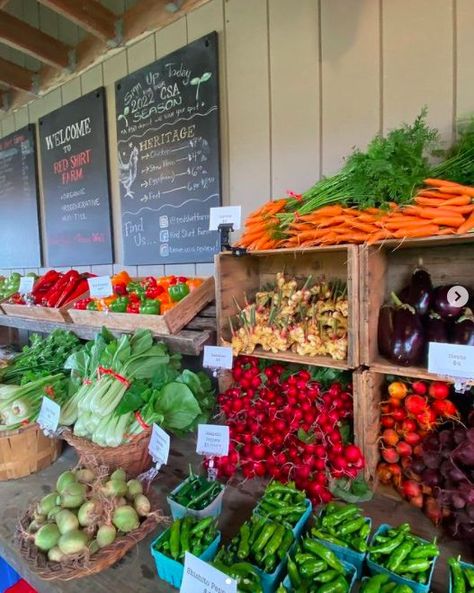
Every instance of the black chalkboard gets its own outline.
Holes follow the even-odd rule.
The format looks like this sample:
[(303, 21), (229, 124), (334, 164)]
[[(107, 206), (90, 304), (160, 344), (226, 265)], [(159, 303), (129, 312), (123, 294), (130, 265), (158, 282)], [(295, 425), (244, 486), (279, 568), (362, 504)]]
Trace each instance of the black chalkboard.
[(116, 105), (124, 264), (180, 263), (185, 262), (210, 262), (219, 250), (218, 232), (209, 230), (209, 208), (221, 205), (220, 177), (219, 112), (217, 33), (211, 33), (120, 80), (116, 85)]
[(38, 215), (38, 192), (36, 162), (35, 129), (32, 124), (10, 135), (0, 139), (0, 268), (24, 268), (41, 266), (41, 254)]
[(100, 88), (72, 102), (49, 114), (40, 120), (40, 135), (47, 250), (47, 266), (67, 266), (109, 264), (113, 262), (111, 227), (105, 101), (105, 90)]

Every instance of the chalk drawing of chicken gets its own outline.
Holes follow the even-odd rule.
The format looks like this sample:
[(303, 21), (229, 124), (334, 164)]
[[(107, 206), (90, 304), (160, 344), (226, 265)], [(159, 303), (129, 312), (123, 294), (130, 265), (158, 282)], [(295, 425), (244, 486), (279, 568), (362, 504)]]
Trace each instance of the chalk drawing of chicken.
[(118, 153), (119, 163), (119, 176), (120, 182), (126, 190), (125, 198), (126, 197), (134, 198), (134, 193), (130, 190), (137, 176), (137, 172), (138, 156), (139, 152), (136, 146), (131, 151), (128, 162), (124, 162), (120, 153)]

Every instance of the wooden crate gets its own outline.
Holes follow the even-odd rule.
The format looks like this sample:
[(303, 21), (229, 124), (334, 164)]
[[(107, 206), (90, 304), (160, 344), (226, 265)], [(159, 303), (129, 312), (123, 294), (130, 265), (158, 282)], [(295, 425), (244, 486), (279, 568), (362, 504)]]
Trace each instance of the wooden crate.
[(88, 293), (85, 293), (67, 304), (59, 308), (47, 307), (36, 305), (25, 305), (11, 304), (4, 302), (1, 306), (4, 312), (8, 316), (26, 318), (41, 321), (60, 323), (70, 322), (71, 320), (69, 313), (76, 302), (86, 297)]
[(302, 356), (292, 352), (271, 353), (258, 348), (251, 355), (275, 360), (344, 369), (357, 367), (359, 363), (359, 307), (358, 303), (359, 293), (358, 247), (350, 245), (342, 245), (309, 249), (284, 249), (252, 252), (238, 258), (230, 253), (222, 253), (216, 256), (216, 290), (218, 345), (231, 340), (231, 333), (229, 321), (238, 311), (236, 303), (243, 307), (245, 296), (251, 301), (257, 292), (266, 285), (274, 283), (277, 272), (283, 272), (304, 282), (310, 274), (315, 281), (322, 276), (328, 281), (341, 280), (347, 283), (349, 307), (349, 338), (347, 359), (342, 361), (335, 360), (327, 356)]
[(99, 327), (104, 326), (111, 329), (126, 330), (133, 331), (140, 328), (147, 329), (160, 334), (175, 334), (181, 330), (208, 304), (215, 299), (215, 289), (214, 276), (205, 279), (202, 285), (195, 289), (174, 307), (163, 315), (130, 314), (70, 309), (68, 313), (74, 324)]
[(430, 273), (434, 286), (445, 284), (462, 284), (474, 289), (474, 235), (457, 237), (453, 236), (446, 236), (406, 241), (402, 243), (398, 241), (386, 241), (383, 245), (360, 246), (361, 296), (360, 302), (361, 308), (360, 314), (361, 324), (360, 338), (361, 342), (361, 363), (377, 371), (420, 378), (433, 379), (433, 375), (428, 372), (425, 366), (417, 367), (402, 367), (394, 365), (379, 354), (377, 340), (378, 312), (383, 303), (389, 301), (391, 291), (399, 292), (409, 280), (412, 273), (416, 267), (423, 267)]

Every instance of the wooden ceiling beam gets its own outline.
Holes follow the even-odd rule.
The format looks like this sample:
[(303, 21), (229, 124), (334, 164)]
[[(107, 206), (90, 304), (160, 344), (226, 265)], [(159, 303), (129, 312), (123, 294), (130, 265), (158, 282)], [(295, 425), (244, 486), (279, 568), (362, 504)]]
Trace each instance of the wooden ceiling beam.
[(96, 0), (38, 0), (38, 2), (71, 21), (91, 34), (105, 41), (113, 40), (116, 36), (116, 23), (118, 19), (115, 14)]
[(59, 69), (66, 68), (69, 64), (69, 52), (71, 48), (67, 45), (35, 28), (23, 21), (3, 11), (0, 13), (0, 41), (49, 65)]
[(0, 58), (0, 82), (8, 87), (16, 90), (23, 91), (33, 94), (34, 83), (33, 79), (34, 73), (29, 70), (9, 61)]

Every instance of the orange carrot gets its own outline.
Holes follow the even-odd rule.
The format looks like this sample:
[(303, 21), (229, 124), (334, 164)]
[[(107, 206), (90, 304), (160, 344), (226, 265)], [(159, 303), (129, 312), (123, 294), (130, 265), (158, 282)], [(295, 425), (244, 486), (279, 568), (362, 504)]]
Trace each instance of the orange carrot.
[(342, 234), (338, 236), (338, 242), (359, 243), (364, 243), (367, 239), (367, 234), (365, 233), (358, 233), (350, 232), (346, 234)]
[(444, 201), (446, 200), (427, 197), (423, 195), (419, 195), (414, 198), (414, 202), (418, 205), (422, 206), (437, 207), (441, 206), (446, 202)]
[(462, 217), (459, 213), (458, 215), (454, 209), (442, 208), (434, 208), (414, 206), (409, 206), (405, 208), (405, 212), (417, 215), (419, 217), (428, 219), (435, 218), (442, 216), (447, 216), (445, 217), (454, 216)]
[(424, 180), (424, 184), (429, 186), (438, 187), (457, 185), (459, 185), (457, 183), (446, 180), (439, 179), (435, 178), (427, 178), (425, 179)]
[(358, 216), (358, 220), (362, 222), (368, 223), (372, 223), (377, 221), (380, 217), (375, 216), (371, 214), (366, 214), (368, 213), (364, 212), (362, 214)]
[(395, 232), (394, 233), (395, 238), (399, 238), (401, 239), (408, 238), (427, 237), (425, 236), (436, 235), (439, 231), (439, 226), (432, 224), (428, 224), (423, 226), (419, 226), (418, 228), (410, 229), (401, 229)]
[(458, 228), (464, 224), (464, 218), (460, 223), (460, 218), (456, 217), (452, 217), (440, 216), (440, 217), (431, 219), (433, 224), (437, 224), (441, 226), (445, 226)]
[(449, 235), (456, 234), (457, 232), (457, 230), (453, 228), (448, 228), (448, 227), (440, 230), (440, 231), (436, 234), (441, 236), (444, 235)]
[(461, 206), (470, 205), (472, 202), (472, 198), (467, 195), (460, 195), (455, 197), (449, 198), (448, 199), (444, 201), (443, 207), (457, 206)]
[(463, 215), (470, 214), (474, 209), (474, 203), (472, 203), (472, 204), (464, 206), (460, 206), (456, 208), (456, 212), (457, 212)]
[[(448, 194), (442, 193), (438, 190), (434, 190), (423, 190), (417, 193), (417, 196), (428, 198), (432, 198), (440, 200), (445, 200), (448, 196)], [(451, 193), (452, 197), (456, 197), (458, 195), (456, 194), (452, 194)]]
[(463, 234), (469, 232), (473, 229), (474, 229), (474, 212), (472, 212), (462, 225), (457, 228), (457, 234)]
[(348, 222), (350, 226), (361, 231), (363, 231), (370, 234), (371, 233), (376, 231), (377, 227), (374, 225), (362, 222), (360, 222), (357, 220), (352, 220)]
[(372, 245), (372, 244), (384, 239), (388, 239), (392, 237), (392, 233), (387, 230), (381, 230), (377, 232), (372, 234), (369, 238), (367, 242), (368, 245)]

